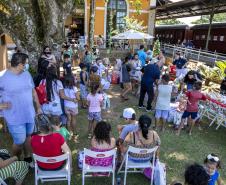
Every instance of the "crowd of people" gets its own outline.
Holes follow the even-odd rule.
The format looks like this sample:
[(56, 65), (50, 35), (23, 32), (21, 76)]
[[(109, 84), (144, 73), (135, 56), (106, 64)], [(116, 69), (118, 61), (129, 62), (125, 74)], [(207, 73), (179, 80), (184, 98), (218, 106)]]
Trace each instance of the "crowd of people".
[[(87, 109), (87, 116), (88, 122), (87, 137), (90, 141), (91, 150), (98, 152), (109, 151), (117, 147), (117, 162), (120, 163), (129, 146), (140, 148), (149, 148), (158, 147), (156, 155), (160, 157), (161, 140), (158, 134), (159, 129), (164, 132), (170, 111), (170, 104), (175, 95), (178, 102), (178, 110), (179, 124), (175, 128), (178, 136), (187, 123), (190, 136), (197, 120), (198, 114), (198, 104), (200, 100), (205, 101), (207, 97), (201, 92), (202, 82), (202, 76), (196, 71), (187, 71), (186, 66), (187, 62), (182, 53), (177, 53), (173, 63), (176, 67), (176, 76), (180, 83), (180, 90), (170, 82), (170, 77), (165, 68), (165, 59), (163, 50), (157, 56), (153, 56), (152, 51), (146, 50), (142, 44), (138, 52), (123, 59), (118, 59), (114, 67), (119, 73), (119, 80), (122, 89), (120, 95), (123, 102), (129, 100), (129, 92), (138, 98), (137, 102), (140, 109), (145, 109), (147, 113), (154, 112), (155, 120), (154, 125), (150, 115), (144, 114), (138, 117), (134, 109), (129, 107), (125, 108), (121, 114), (126, 124), (117, 126), (119, 137), (113, 137), (111, 125), (102, 119), (102, 110), (107, 108), (110, 102), (107, 92), (111, 82), (111, 66), (109, 60), (100, 58), (92, 53), (86, 44), (83, 50), (75, 53), (69, 44), (64, 44), (61, 58), (54, 56), (49, 46), (44, 47), (43, 52), (38, 60), (37, 73), (33, 78), (29, 72), (28, 56), (20, 52), (13, 54), (10, 68), (0, 72), (0, 87), (2, 102), (0, 106), (7, 124), (8, 130), (13, 140), (12, 155), (6, 150), (0, 150), (0, 176), (3, 180), (13, 176), (17, 185), (21, 185), (32, 164), (32, 153), (46, 157), (58, 156), (68, 152), (72, 167), (72, 155), (67, 141), (71, 140), (75, 143), (79, 142), (77, 119), (80, 109)], [(214, 154), (209, 154), (205, 159), (203, 165), (194, 164), (188, 167), (185, 172), (185, 184), (190, 185), (214, 185), (217, 181), (217, 185), (223, 185), (218, 170), (220, 166), (220, 158)], [(112, 165), (112, 157), (100, 159), (89, 157), (84, 161), (91, 166), (107, 166)], [(43, 170), (60, 170), (65, 166), (64, 162), (48, 164), (38, 162), (38, 167)], [(130, 153), (129, 158), (135, 162), (151, 160), (152, 155)], [(75, 60), (79, 61), (80, 72), (77, 78), (73, 71)], [(148, 106), (143, 106), (146, 98)], [(61, 66), (64, 70), (62, 75), (60, 71)], [(24, 159), (20, 158), (23, 151)], [(174, 185), (181, 184), (175, 181)]]

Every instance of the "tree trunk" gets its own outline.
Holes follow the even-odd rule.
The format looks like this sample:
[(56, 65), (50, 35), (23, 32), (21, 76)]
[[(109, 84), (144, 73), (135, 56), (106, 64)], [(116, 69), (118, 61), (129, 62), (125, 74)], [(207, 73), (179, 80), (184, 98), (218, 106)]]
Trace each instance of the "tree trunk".
[(7, 33), (12, 38), (14, 42), (21, 50), (29, 55), (29, 62), (33, 65), (31, 66), (36, 66), (43, 47), (44, 45), (48, 45), (51, 47), (52, 44), (55, 43), (61, 44), (64, 39), (63, 28), (64, 30), (64, 20), (68, 15), (72, 13), (75, 7), (75, 0), (64, 0), (60, 1), (56, 0), (50, 0), (46, 1), (42, 0), (31, 0), (26, 3), (20, 1), (8, 0), (4, 2), (4, 7), (8, 7), (7, 8), (8, 13), (0, 11), (0, 29)]
[(96, 0), (91, 0), (90, 5), (90, 15), (89, 30), (89, 44), (90, 48), (93, 48), (94, 44), (94, 37), (95, 21), (95, 14), (96, 4)]

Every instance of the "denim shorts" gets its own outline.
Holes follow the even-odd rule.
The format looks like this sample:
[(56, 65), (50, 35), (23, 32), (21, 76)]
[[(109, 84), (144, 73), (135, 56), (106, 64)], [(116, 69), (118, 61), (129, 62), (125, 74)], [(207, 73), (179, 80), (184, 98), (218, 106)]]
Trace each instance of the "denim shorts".
[(183, 119), (187, 118), (191, 116), (192, 119), (196, 119), (198, 115), (198, 112), (189, 112), (185, 111), (182, 116), (182, 120)]
[(155, 118), (159, 119), (160, 118), (164, 118), (162, 119), (167, 120), (169, 115), (169, 110), (162, 110), (156, 109), (155, 116)]
[(89, 112), (88, 115), (88, 120), (93, 121), (94, 121), (98, 122), (102, 120), (101, 116), (101, 112)]
[(11, 135), (13, 139), (14, 144), (19, 145), (23, 144), (25, 141), (27, 136), (29, 136), (33, 133), (34, 129), (34, 123), (23, 123), (25, 124), (12, 125), (8, 124), (8, 128)]

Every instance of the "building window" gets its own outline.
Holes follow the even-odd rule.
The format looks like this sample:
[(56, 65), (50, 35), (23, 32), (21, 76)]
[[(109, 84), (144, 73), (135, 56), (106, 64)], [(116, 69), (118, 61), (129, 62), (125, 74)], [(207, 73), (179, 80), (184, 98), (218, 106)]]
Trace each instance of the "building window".
[(170, 38), (173, 38), (173, 34), (172, 35), (171, 33)]
[(169, 34), (168, 35), (167, 33), (166, 38), (169, 38)]
[(218, 40), (218, 36), (213, 36), (213, 41), (217, 41)]
[(196, 35), (195, 40), (199, 40), (199, 35)]
[[(126, 0), (109, 0), (108, 3), (108, 20), (109, 22), (111, 18), (112, 19), (113, 25), (113, 30), (117, 30), (116, 29), (120, 31), (121, 29), (122, 31), (125, 26), (126, 22), (124, 18), (126, 17), (127, 13), (127, 7)], [(109, 25), (108, 23), (107, 25)]]
[(201, 38), (203, 40), (207, 37), (204, 35), (202, 35)]
[(224, 36), (220, 36), (220, 41), (223, 42), (224, 40)]

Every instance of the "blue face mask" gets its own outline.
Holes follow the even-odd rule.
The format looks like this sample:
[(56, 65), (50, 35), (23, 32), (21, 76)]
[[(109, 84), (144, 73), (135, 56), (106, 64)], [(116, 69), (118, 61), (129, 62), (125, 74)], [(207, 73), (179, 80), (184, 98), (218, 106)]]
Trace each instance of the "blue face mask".
[(24, 71), (28, 71), (29, 69), (29, 64), (27, 62), (24, 66)]

